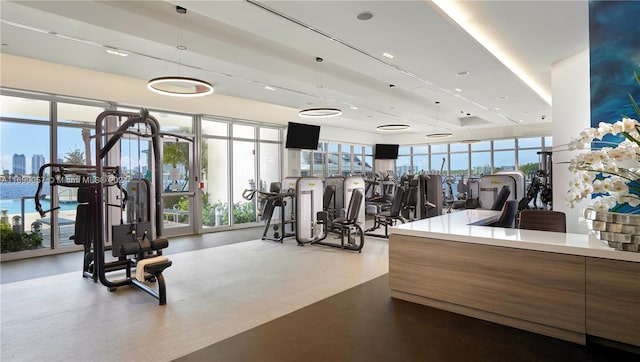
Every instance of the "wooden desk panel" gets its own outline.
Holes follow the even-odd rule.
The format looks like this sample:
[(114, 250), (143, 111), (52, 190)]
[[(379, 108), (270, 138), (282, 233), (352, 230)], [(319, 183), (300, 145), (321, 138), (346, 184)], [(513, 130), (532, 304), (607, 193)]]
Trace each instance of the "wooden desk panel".
[(544, 334), (585, 344), (585, 285), (584, 281), (585, 257), (476, 244), (402, 235), (391, 235), (389, 251), (390, 286), (396, 297)]
[(640, 264), (636, 263), (594, 258), (586, 258), (586, 283), (587, 289), (586, 300), (587, 334), (633, 345), (640, 346)]

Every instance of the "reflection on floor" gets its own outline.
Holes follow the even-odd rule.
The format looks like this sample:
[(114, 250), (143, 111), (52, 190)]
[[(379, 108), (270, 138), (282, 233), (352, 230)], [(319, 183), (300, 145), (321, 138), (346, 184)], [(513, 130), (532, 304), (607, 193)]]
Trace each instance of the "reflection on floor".
[(391, 299), (388, 284), (388, 273), (382, 276), (262, 325), (178, 359), (177, 362), (202, 361), (509, 361), (638, 361), (640, 356), (618, 350), (596, 345), (583, 346), (548, 337), (399, 300)]
[(167, 284), (167, 306), (157, 306), (157, 300), (134, 288), (122, 287), (111, 294), (104, 286), (82, 278), (78, 268), (81, 264), (81, 254), (73, 263), (76, 271), (6, 283), (0, 285), (1, 309), (1, 361), (166, 361), (180, 357), (299, 309), (384, 274), (388, 271), (388, 244), (386, 240), (368, 240), (362, 254), (317, 246), (298, 247), (294, 239), (288, 239), (282, 244), (270, 241), (255, 240), (199, 250), (169, 254), (174, 265), (164, 272)]
[[(586, 347), (390, 298), (388, 286), (388, 241), (369, 237), (362, 254), (315, 246), (298, 247), (292, 238), (282, 244), (269, 241), (255, 240), (199, 250), (199, 246), (212, 245), (207, 235), (172, 239), (170, 255), (174, 265), (166, 271), (168, 302), (167, 306), (158, 306), (156, 300), (133, 288), (123, 287), (112, 293), (102, 286), (80, 277), (81, 255), (45, 257), (27, 261), (2, 263), (3, 283), (0, 287), (1, 325), (0, 360), (5, 361), (300, 361), (636, 361), (639, 356), (595, 345)], [(215, 239), (239, 241), (242, 237), (232, 233)], [(256, 229), (243, 235), (258, 239), (262, 229)], [(37, 264), (49, 265), (49, 275), (38, 269)]]
[[(12, 282), (70, 272), (78, 271), (82, 269), (82, 252), (73, 252), (71, 253), (61, 254), (31, 259), (11, 261), (0, 263), (0, 276), (2, 284)], [(163, 251), (167, 255), (188, 251), (214, 247), (245, 241), (259, 239), (262, 234), (263, 226), (257, 227), (197, 235), (171, 237), (169, 247)]]

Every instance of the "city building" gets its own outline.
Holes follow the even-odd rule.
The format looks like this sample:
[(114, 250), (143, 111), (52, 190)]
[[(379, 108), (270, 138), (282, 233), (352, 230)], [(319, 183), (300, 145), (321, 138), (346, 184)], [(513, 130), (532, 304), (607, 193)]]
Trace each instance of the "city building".
[(15, 175), (25, 175), (26, 173), (26, 159), (24, 154), (13, 154), (12, 165), (12, 170)]
[(32, 154), (31, 166), (32, 174), (37, 175), (41, 166), (45, 163), (45, 159), (43, 155), (41, 154), (34, 154), (33, 156)]

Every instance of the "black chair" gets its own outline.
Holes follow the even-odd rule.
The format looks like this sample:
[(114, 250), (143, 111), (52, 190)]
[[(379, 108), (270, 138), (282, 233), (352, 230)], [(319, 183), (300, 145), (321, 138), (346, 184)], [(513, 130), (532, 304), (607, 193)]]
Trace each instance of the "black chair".
[(535, 230), (558, 232), (566, 233), (566, 214), (558, 211), (542, 210), (526, 209), (521, 211), (520, 210), (518, 228), (522, 229)]
[[(364, 245), (364, 232), (362, 226), (358, 221), (361, 206), (363, 203), (364, 197), (363, 190), (359, 189), (353, 189), (347, 210), (344, 216), (337, 218), (332, 221), (328, 220), (326, 211), (318, 212), (318, 223), (326, 225), (325, 233), (321, 239), (315, 241), (307, 242), (312, 244), (323, 245), (361, 252)], [(329, 231), (340, 234), (340, 244), (324, 241)]]
[(341, 229), (345, 226), (353, 225), (357, 223), (357, 218), (358, 218), (363, 198), (363, 194), (361, 190), (355, 189), (352, 193), (346, 213), (343, 217), (336, 218), (331, 223), (334, 228), (339, 228)]
[(518, 201), (514, 200), (509, 200), (504, 203), (501, 214), (498, 220), (488, 226), (498, 227), (509, 228), (514, 228), (517, 215), (518, 215)]
[(510, 195), (511, 191), (509, 187), (507, 186), (503, 186), (501, 190), (498, 194), (493, 204), (490, 209), (498, 211), (503, 209), (503, 207)]
[[(367, 232), (373, 231), (381, 226), (385, 226), (385, 232), (384, 237), (388, 239), (388, 227), (394, 225), (397, 219), (403, 223), (407, 220), (402, 216), (401, 212), (403, 211), (404, 204), (406, 200), (404, 195), (410, 191), (405, 192), (402, 188), (397, 188), (395, 192), (391, 207), (389, 211), (385, 211), (377, 213), (374, 220), (374, 226), (366, 231)], [(372, 236), (376, 236), (378, 235), (368, 234)]]

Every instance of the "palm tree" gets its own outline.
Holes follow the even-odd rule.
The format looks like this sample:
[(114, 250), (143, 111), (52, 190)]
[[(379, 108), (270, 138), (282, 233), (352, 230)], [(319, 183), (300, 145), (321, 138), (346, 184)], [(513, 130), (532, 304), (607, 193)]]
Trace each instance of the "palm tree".
[(82, 128), (82, 138), (85, 144), (86, 164), (87, 165), (91, 165), (92, 161), (91, 154), (91, 149), (90, 145), (91, 137), (91, 129), (89, 128)]
[(80, 149), (76, 149), (72, 151), (65, 154), (64, 158), (64, 162), (68, 164), (80, 165), (85, 163), (84, 154)]

